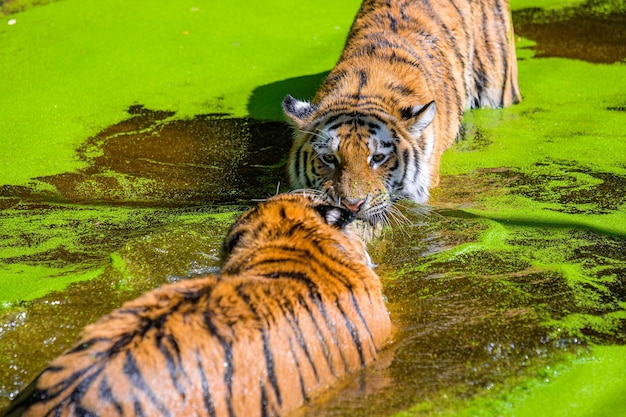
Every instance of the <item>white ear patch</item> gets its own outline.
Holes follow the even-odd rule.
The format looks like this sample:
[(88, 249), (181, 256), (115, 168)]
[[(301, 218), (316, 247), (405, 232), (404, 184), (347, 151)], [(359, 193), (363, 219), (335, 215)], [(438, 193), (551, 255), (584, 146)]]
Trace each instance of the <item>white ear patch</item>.
[(436, 114), (436, 105), (434, 101), (432, 101), (426, 105), (422, 105), (416, 106), (412, 108), (412, 114), (411, 118), (416, 119), (410, 127), (410, 131), (412, 136), (416, 137), (427, 127), (432, 123)]
[(290, 95), (287, 95), (283, 101), (282, 106), (285, 113), (291, 120), (298, 124), (302, 123), (309, 116), (316, 110), (316, 106), (307, 101), (302, 101), (296, 99)]

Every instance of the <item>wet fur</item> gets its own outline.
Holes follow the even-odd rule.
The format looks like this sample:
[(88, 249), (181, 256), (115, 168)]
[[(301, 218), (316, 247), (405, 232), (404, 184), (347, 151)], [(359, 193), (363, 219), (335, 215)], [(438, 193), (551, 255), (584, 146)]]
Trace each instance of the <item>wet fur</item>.
[(323, 204), (301, 195), (282, 195), (271, 199), (243, 215), (232, 227), (224, 243), (225, 261), (220, 274), (164, 286), (129, 302), (85, 329), (76, 345), (54, 361), (13, 402), (6, 416), (272, 416), (283, 415), (348, 373), (358, 370), (375, 359), (390, 333), (390, 322), (382, 297), (379, 279), (369, 266), (361, 241), (352, 237), (343, 227), (355, 217), (350, 212)]
[(370, 0), (363, 3), (355, 19), (339, 62), (326, 78), (311, 103), (288, 97), (282, 102), (285, 113), (294, 125), (296, 133), (288, 164), (291, 185), (295, 188), (310, 188), (324, 191), (331, 197), (357, 212), (361, 219), (377, 224), (384, 219), (392, 202), (403, 197), (423, 204), (429, 199), (429, 189), (438, 184), (440, 157), (458, 136), (463, 112), (468, 108), (508, 106), (521, 100), (517, 78), (517, 65), (508, 0)]

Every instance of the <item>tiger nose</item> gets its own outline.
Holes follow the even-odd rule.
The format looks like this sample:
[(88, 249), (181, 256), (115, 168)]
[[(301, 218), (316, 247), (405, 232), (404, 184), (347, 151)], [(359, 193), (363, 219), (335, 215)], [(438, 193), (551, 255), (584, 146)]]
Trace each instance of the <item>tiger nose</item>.
[(350, 200), (343, 200), (342, 203), (346, 208), (355, 213), (357, 213), (362, 205), (364, 204), (365, 200), (359, 200), (355, 202), (351, 202)]

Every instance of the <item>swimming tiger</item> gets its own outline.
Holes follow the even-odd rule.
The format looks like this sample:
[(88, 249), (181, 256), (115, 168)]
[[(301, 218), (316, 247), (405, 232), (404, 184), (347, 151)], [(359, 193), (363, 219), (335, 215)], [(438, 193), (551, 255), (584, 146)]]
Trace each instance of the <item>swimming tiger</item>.
[(516, 55), (508, 0), (365, 0), (353, 23), (339, 61), (327, 76), (311, 102), (297, 100), (289, 95), (283, 101), (284, 112), (294, 126), (295, 138), (288, 161), (289, 176), (292, 188), (310, 188), (323, 191), (337, 202), (357, 213), (358, 218), (374, 225), (386, 221), (393, 202), (404, 198), (420, 203), (428, 202), (430, 188), (438, 184), (441, 155), (459, 134), (462, 115), (466, 109), (484, 106), (498, 108), (521, 101), (518, 84)]
[(53, 362), (12, 402), (7, 416), (278, 416), (296, 408), (343, 376), (373, 361), (390, 336), (390, 320), (382, 297), (380, 280), (371, 268), (362, 242), (345, 227), (354, 219), (354, 214), (345, 209), (327, 205), (319, 199), (299, 194), (282, 194), (263, 202), (240, 217), (232, 226), (224, 242), (224, 262), (218, 275), (182, 281), (146, 293), (85, 328), (77, 343)]

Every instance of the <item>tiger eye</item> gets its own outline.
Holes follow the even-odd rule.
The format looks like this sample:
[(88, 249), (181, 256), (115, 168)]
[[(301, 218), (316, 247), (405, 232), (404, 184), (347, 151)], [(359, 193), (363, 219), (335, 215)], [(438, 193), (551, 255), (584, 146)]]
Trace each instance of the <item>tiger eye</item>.
[(321, 158), (325, 164), (332, 166), (336, 166), (338, 162), (337, 158), (334, 155), (330, 154), (323, 154)]
[(383, 162), (386, 157), (386, 155), (382, 154), (375, 154), (371, 156), (371, 161), (375, 163), (379, 163)]

